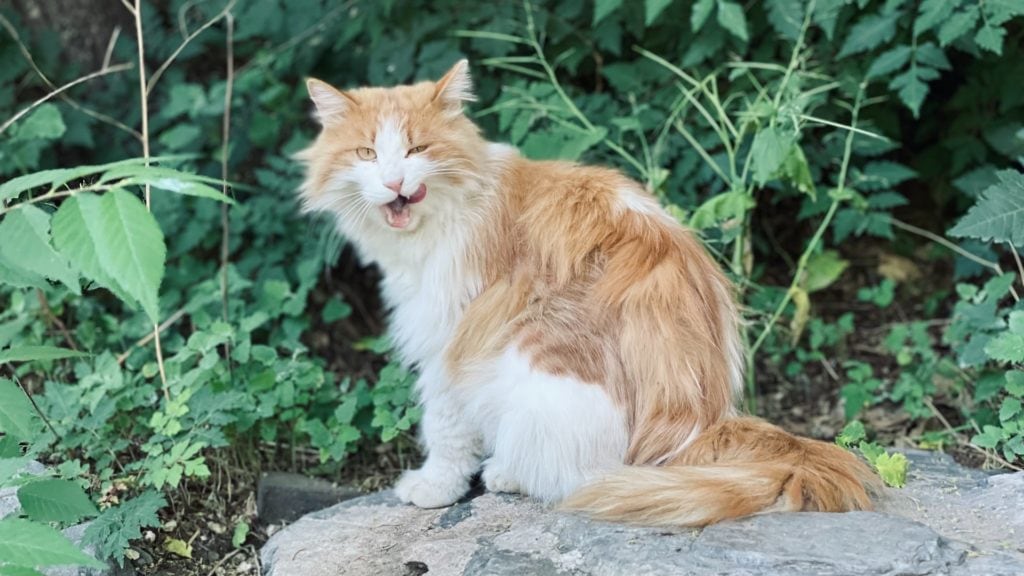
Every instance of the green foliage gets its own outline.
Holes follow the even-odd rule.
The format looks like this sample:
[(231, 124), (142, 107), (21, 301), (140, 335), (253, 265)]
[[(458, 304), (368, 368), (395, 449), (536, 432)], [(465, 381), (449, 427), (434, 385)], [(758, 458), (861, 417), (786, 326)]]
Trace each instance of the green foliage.
[(853, 420), (846, 425), (843, 430), (836, 438), (836, 443), (845, 448), (856, 448), (875, 470), (886, 484), (893, 487), (900, 488), (905, 485), (907, 470), (909, 464), (905, 456), (899, 452), (888, 453), (878, 444), (867, 440), (866, 431), (863, 424), (857, 420)]
[[(181, 28), (194, 31), (221, 12), (225, 4), (174, 0), (142, 5), (148, 71), (175, 56), (149, 94), (149, 143), (155, 155), (148, 162), (140, 156), (137, 70), (104, 78), (102, 89), (74, 88), (65, 95), (114, 119), (114, 124), (57, 98), (42, 104), (0, 133), (0, 360), (13, 363), (0, 389), (0, 483), (15, 483), (29, 496), (18, 522), (49, 529), (86, 509), (78, 492), (46, 506), (33, 482), (66, 482), (89, 487), (92, 498), (121, 484), (131, 493), (121, 504), (103, 508), (88, 534), (101, 556), (117, 558), (165, 504), (164, 494), (207, 480), (227, 451), (256, 467), (258, 447), (314, 448), (324, 472), (344, 468), (353, 454), (379, 443), (408, 444), (420, 414), (411, 394), (415, 373), (391, 360), (384, 338), (332, 340), (331, 349), (364, 352), (367, 366), (347, 366), (315, 355), (311, 335), (366, 313), (332, 284), (322, 283), (343, 242), (295, 213), (300, 169), (291, 158), (315, 133), (301, 79), (313, 75), (349, 85), (389, 85), (436, 77), (459, 57), (469, 57), (480, 102), (472, 113), (490, 137), (517, 145), (529, 157), (569, 159), (617, 166), (644, 183), (675, 217), (696, 229), (736, 282), (748, 318), (749, 390), (756, 399), (758, 366), (795, 380), (814, 366), (832, 365), (847, 421), (880, 404), (936, 429), (935, 401), (954, 407), (954, 434), (970, 436), (975, 446), (1015, 463), (1022, 455), (1021, 374), (1024, 334), (1011, 274), (983, 275), (988, 267), (966, 257), (951, 262), (959, 281), (948, 326), (907, 319), (882, 330), (876, 354), (897, 369), (888, 372), (855, 356), (849, 341), (869, 329), (861, 312), (904, 311), (900, 299), (918, 297), (911, 286), (888, 279), (863, 280), (861, 264), (878, 238), (905, 256), (924, 252), (898, 217), (972, 241), (956, 247), (988, 262), (1021, 247), (1023, 178), (1013, 164), (1024, 156), (1024, 92), (1019, 90), (1022, 7), (1012, 0), (857, 0), (736, 2), (732, 0), (617, 0), (468, 4), (451, 0), (340, 3), (306, 0), (300, 10), (279, 0), (238, 0), (233, 6), (235, 72), (225, 127), (227, 27), (217, 20), (180, 51)], [(6, 35), (0, 38), (0, 118), (12, 117), (48, 90)], [(32, 33), (15, 19), (36, 62), (58, 86), (83, 71), (46, 35)], [(905, 464), (868, 442), (860, 449), (891, 485), (900, 483)], [(19, 475), (15, 463), (37, 455), (58, 466), (36, 481)], [(134, 34), (122, 34), (112, 49), (111, 62), (135, 62)], [(162, 373), (151, 341), (135, 346), (161, 324)], [(947, 301), (937, 296), (926, 321), (941, 320)], [(51, 316), (65, 323), (81, 354), (74, 353)], [(837, 299), (852, 306), (833, 317), (820, 312)], [(974, 206), (952, 229), (945, 218)], [(236, 547), (247, 537), (240, 521), (233, 537)]]
[(1006, 242), (1016, 245), (1024, 245), (1024, 174), (1015, 170), (1004, 170), (995, 174), (999, 182), (985, 190), (979, 200), (957, 224), (948, 233), (955, 237), (967, 237), (996, 242)]

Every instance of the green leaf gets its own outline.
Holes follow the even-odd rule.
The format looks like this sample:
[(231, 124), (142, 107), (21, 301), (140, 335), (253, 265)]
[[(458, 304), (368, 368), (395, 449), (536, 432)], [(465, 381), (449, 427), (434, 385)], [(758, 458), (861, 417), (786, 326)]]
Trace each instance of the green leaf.
[(806, 268), (806, 274), (803, 281), (804, 289), (809, 293), (821, 290), (834, 283), (850, 264), (848, 260), (842, 259), (836, 250), (826, 250), (812, 256), (808, 261)]
[(845, 448), (848, 448), (860, 442), (866, 438), (866, 432), (863, 423), (857, 420), (855, 420), (848, 423), (843, 429), (836, 439), (836, 443)]
[(989, 24), (985, 24), (977, 33), (974, 40), (980, 47), (995, 53), (1002, 56), (1003, 41), (1006, 34), (1005, 29), (998, 27), (994, 27)]
[(917, 36), (931, 29), (948, 18), (963, 0), (924, 0), (920, 3), (918, 14), (914, 21), (913, 34)]
[(697, 31), (705, 24), (711, 13), (715, 4), (715, 0), (699, 0), (692, 6), (691, 19), (691, 31)]
[(744, 41), (748, 40), (747, 24), (743, 8), (739, 3), (723, 0), (718, 0), (717, 22), (732, 34)]
[(613, 12), (617, 10), (621, 7), (623, 0), (595, 0), (592, 25), (596, 25)]
[(66, 132), (66, 126), (58, 108), (53, 103), (44, 103), (22, 120), (17, 130), (15, 137), (20, 140), (38, 139), (49, 140), (59, 138)]
[(27, 345), (0, 351), (0, 364), (11, 362), (43, 361), (70, 358), (85, 357), (89, 354), (73, 350), (45, 345)]
[(50, 215), (34, 205), (23, 205), (8, 214), (0, 224), (0, 257), (8, 267), (25, 270), (31, 273), (62, 282), (77, 295), (81, 293), (77, 272), (72, 269), (68, 261), (50, 245)]
[(734, 190), (727, 193), (717, 195), (710, 198), (694, 211), (690, 219), (689, 226), (697, 230), (706, 229), (723, 221), (741, 217), (750, 209), (756, 205), (756, 201), (742, 190)]
[(983, 428), (983, 432), (972, 437), (971, 443), (982, 448), (991, 449), (995, 449), (998, 444), (1005, 439), (1005, 435), (1002, 429), (998, 427), (986, 424)]
[(950, 17), (945, 19), (939, 30), (938, 35), (941, 47), (944, 47), (951, 43), (973, 29), (979, 17), (979, 8), (975, 5), (973, 6), (968, 6), (966, 10), (954, 14)]
[(658, 17), (672, 2), (672, 0), (645, 0), (645, 26), (650, 26)]
[(1003, 400), (999, 413), (999, 418), (1001, 422), (1007, 422), (1016, 416), (1021, 413), (1021, 402), (1018, 398), (1008, 397)]
[(29, 483), (21, 487), (18, 491), (18, 498), (23, 511), (33, 520), (43, 522), (74, 522), (83, 518), (96, 516), (99, 512), (80, 487), (75, 483), (66, 480), (56, 479), (48, 479)]
[(783, 164), (781, 172), (799, 191), (816, 199), (816, 190), (808, 161), (803, 151), (799, 145), (794, 143), (790, 148), (790, 152)]
[(805, 12), (803, 0), (767, 0), (767, 6), (768, 20), (776, 31), (782, 36), (794, 41), (798, 39), (801, 31)]
[(95, 223), (101, 220), (102, 204), (99, 196), (89, 193), (80, 193), (64, 201), (52, 219), (52, 232), (54, 246), (69, 260), (76, 263), (83, 276), (117, 295), (122, 301), (131, 306), (137, 305), (136, 301), (128, 295), (115, 278), (108, 274), (100, 263), (96, 245), (103, 241)]
[(890, 82), (889, 87), (894, 90), (897, 90), (901, 100), (913, 113), (914, 117), (917, 118), (922, 104), (929, 91), (928, 85), (921, 80), (920, 67), (913, 66), (904, 73), (897, 76)]
[(83, 542), (95, 546), (98, 554), (102, 557), (113, 557), (123, 563), (124, 550), (128, 548), (130, 541), (140, 537), (142, 527), (159, 526), (160, 522), (156, 512), (167, 504), (162, 496), (153, 490), (142, 494), (117, 506), (106, 509), (89, 525), (84, 534)]
[(900, 488), (904, 487), (906, 480), (906, 475), (908, 466), (908, 462), (905, 456), (901, 453), (892, 453), (890, 454), (882, 454), (877, 457), (874, 462), (874, 466), (885, 483), (890, 486)]
[(895, 34), (899, 12), (883, 13), (865, 15), (851, 28), (837, 58), (844, 58), (856, 54), (868, 51), (892, 40)]
[(0, 378), (0, 431), (24, 441), (33, 440), (39, 431), (42, 425), (29, 399), (21, 389), (11, 380)]
[(986, 354), (994, 360), (1005, 362), (1024, 362), (1024, 335), (1016, 334), (1009, 332), (1003, 332), (988, 342), (984, 349)]
[(169, 552), (177, 556), (184, 558), (191, 559), (193, 550), (191, 545), (182, 540), (173, 538), (167, 538), (164, 543), (164, 549)]
[(119, 189), (114, 189), (100, 198), (99, 220), (85, 223), (91, 229), (90, 236), (96, 239), (95, 249), (98, 261), (107, 275), (115, 280), (124, 291), (140, 303), (153, 323), (157, 323), (159, 318), (158, 294), (164, 270), (166, 251), (163, 235), (156, 221), (137, 197)]
[(1020, 398), (1024, 397), (1024, 371), (1016, 370), (1006, 373), (1006, 392), (1016, 397)]
[(235, 548), (240, 548), (244, 543), (250, 531), (250, 527), (248, 523), (243, 520), (237, 523), (234, 529), (232, 537), (232, 546)]
[(0, 557), (5, 563), (28, 567), (53, 566), (65, 565), (84, 566), (100, 569), (107, 566), (80, 551), (62, 534), (50, 526), (17, 518), (7, 518), (0, 521)]
[(123, 173), (126, 177), (116, 183), (120, 187), (134, 185), (143, 185), (148, 184), (154, 188), (180, 194), (212, 199), (231, 204), (236, 204), (233, 200), (208, 184), (215, 183), (220, 184), (217, 180), (164, 167), (151, 166), (149, 167), (135, 167), (118, 171), (111, 171), (104, 175), (104, 179), (109, 178), (114, 174), (119, 177)]
[(890, 74), (903, 67), (908, 61), (913, 50), (910, 46), (904, 45), (900, 45), (884, 52), (875, 59), (868, 70), (867, 77), (874, 78)]
[[(55, 189), (64, 184), (83, 177), (115, 168), (140, 165), (147, 161), (143, 158), (132, 158), (101, 165), (88, 165), (70, 169), (61, 168), (36, 172), (8, 180), (0, 185), (0, 201), (12, 198), (28, 190), (46, 185), (51, 189)], [(150, 163), (176, 158), (174, 157), (155, 157), (150, 159)]]
[(751, 156), (754, 178), (761, 185), (774, 177), (791, 151), (793, 144), (793, 136), (781, 134), (777, 128), (769, 126), (757, 132), (752, 142)]
[(950, 235), (957, 237), (967, 237), (996, 242), (1010, 242), (1017, 245), (1024, 245), (1024, 174), (1013, 170), (1003, 170), (996, 173), (999, 183), (993, 185), (983, 192), (978, 201), (958, 223), (949, 231)]

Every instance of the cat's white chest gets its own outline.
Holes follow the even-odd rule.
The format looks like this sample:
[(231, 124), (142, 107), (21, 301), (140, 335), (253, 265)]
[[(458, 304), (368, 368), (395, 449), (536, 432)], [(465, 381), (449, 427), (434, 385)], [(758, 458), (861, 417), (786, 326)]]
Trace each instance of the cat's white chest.
[(453, 254), (433, 254), (417, 264), (389, 270), (384, 281), (383, 294), (392, 311), (390, 329), (393, 342), (405, 362), (422, 366), (433, 360), (440, 360), (448, 343), (451, 339), (467, 305), (479, 291), (479, 282)]

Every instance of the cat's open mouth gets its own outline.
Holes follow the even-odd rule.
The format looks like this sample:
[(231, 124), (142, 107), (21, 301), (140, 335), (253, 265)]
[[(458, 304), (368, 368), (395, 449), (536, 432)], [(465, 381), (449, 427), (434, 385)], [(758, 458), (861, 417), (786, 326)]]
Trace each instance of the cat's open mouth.
[(421, 184), (412, 196), (408, 197), (400, 195), (393, 201), (382, 206), (383, 211), (387, 222), (392, 228), (403, 229), (407, 227), (411, 220), (411, 210), (410, 205), (421, 202), (426, 196), (427, 191), (425, 184)]

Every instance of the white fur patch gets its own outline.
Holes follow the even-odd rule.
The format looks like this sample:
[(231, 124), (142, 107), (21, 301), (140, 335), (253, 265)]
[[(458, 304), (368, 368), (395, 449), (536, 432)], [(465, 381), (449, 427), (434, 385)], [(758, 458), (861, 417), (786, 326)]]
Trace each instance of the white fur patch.
[(466, 417), (482, 430), (485, 453), (490, 455), (484, 464), (485, 477), (516, 487), (523, 492), (546, 501), (559, 501), (587, 482), (623, 465), (628, 443), (625, 415), (602, 387), (569, 377), (556, 376), (533, 369), (528, 359), (515, 349), (509, 349), (481, 374), (487, 381), (466, 383), (468, 398)]

